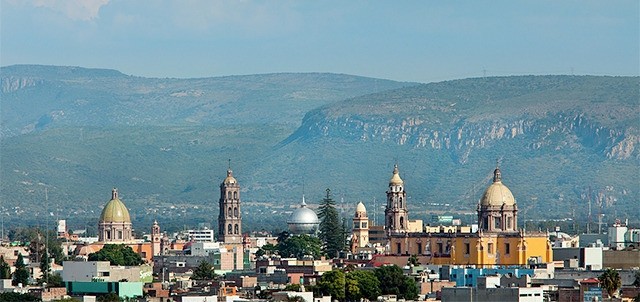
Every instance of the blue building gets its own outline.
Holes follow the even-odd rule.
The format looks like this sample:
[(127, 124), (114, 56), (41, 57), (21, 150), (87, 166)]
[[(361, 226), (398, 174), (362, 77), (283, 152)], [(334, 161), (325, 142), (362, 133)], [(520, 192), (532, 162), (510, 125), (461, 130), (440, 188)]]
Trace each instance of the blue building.
[(441, 268), (440, 275), (442, 279), (456, 282), (456, 286), (460, 287), (464, 286), (469, 287), (477, 287), (477, 278), (480, 276), (488, 276), (500, 274), (501, 275), (508, 275), (519, 278), (522, 276), (527, 275), (533, 277), (534, 273), (534, 269), (520, 268), (454, 268), (445, 266)]

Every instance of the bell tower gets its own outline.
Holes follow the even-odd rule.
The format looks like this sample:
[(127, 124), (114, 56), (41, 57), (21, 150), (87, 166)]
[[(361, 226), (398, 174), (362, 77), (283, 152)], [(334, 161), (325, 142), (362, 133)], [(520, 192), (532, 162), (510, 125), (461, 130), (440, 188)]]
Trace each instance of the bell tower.
[(151, 232), (152, 238), (152, 252), (153, 256), (156, 256), (161, 254), (161, 236), (160, 227), (157, 221), (154, 221)]
[(353, 224), (352, 235), (353, 245), (352, 250), (354, 253), (357, 252), (357, 248), (361, 248), (367, 246), (369, 242), (369, 232), (368, 217), (367, 213), (366, 208), (362, 202), (359, 202), (356, 207), (355, 214), (353, 218)]
[(242, 245), (242, 227), (240, 193), (240, 187), (233, 175), (230, 165), (227, 171), (227, 176), (220, 185), (220, 190), (218, 226), (218, 240), (226, 244)]
[(389, 188), (387, 192), (387, 202), (385, 210), (385, 224), (388, 234), (405, 233), (408, 229), (408, 214), (406, 202), (406, 194), (404, 187), (403, 180), (400, 178), (399, 173), (398, 164), (394, 165), (393, 175), (389, 182)]

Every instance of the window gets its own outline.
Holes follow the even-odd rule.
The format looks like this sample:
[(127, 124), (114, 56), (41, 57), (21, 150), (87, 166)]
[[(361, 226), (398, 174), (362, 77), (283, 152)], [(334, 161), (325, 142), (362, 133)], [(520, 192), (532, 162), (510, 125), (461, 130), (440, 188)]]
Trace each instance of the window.
[(237, 201), (238, 197), (238, 192), (233, 192), (233, 199), (236, 199)]
[(399, 199), (399, 207), (402, 208), (403, 206), (402, 207), (403, 199), (401, 196)]
[(495, 223), (495, 227), (496, 229), (500, 229), (501, 227), (501, 218), (496, 217), (494, 221)]
[(239, 234), (239, 225), (237, 224), (235, 224), (234, 229), (234, 234)]
[(506, 224), (507, 229), (512, 229), (512, 217), (507, 217), (507, 226)]
[(229, 224), (227, 228), (227, 232), (228, 234), (232, 234), (233, 229), (232, 224)]
[(505, 243), (505, 254), (510, 254), (510, 243)]
[(465, 243), (465, 253), (466, 255), (470, 254), (470, 245), (469, 243)]
[(367, 228), (367, 222), (362, 222), (361, 227), (363, 228)]
[(488, 252), (489, 254), (493, 254), (494, 253), (493, 248), (493, 243), (488, 243)]
[(404, 229), (404, 218), (402, 217), (400, 217), (400, 229)]
[(117, 239), (122, 239), (122, 235), (123, 235), (121, 230), (118, 230), (117, 233)]
[(401, 247), (401, 243), (396, 243), (397, 250), (397, 254), (402, 254)]
[(439, 254), (442, 254), (443, 252), (443, 244), (441, 243), (437, 243), (438, 251)]
[(354, 229), (358, 229), (359, 227), (359, 222), (353, 222), (353, 227)]
[(227, 212), (228, 214), (227, 215), (228, 217), (232, 217), (232, 209), (233, 208), (229, 207)]
[(239, 216), (239, 212), (237, 207), (234, 207), (234, 217), (238, 217)]

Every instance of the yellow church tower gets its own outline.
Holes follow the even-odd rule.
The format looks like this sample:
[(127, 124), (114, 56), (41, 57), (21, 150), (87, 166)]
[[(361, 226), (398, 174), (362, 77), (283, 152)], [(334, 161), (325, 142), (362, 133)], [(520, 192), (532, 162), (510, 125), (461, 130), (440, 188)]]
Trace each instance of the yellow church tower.
[(352, 251), (355, 253), (359, 247), (360, 248), (366, 247), (369, 243), (369, 223), (366, 208), (362, 202), (359, 202), (356, 207), (356, 210), (353, 218), (352, 243)]

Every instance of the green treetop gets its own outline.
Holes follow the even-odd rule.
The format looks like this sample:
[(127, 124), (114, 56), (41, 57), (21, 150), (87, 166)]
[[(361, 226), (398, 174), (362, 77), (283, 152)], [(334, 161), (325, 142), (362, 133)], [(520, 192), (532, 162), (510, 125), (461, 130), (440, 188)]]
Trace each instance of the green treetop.
[(619, 274), (615, 269), (608, 268), (597, 278), (600, 282), (601, 287), (606, 290), (610, 299), (612, 298), (614, 293), (621, 287), (621, 278)]
[(5, 261), (3, 256), (0, 256), (0, 279), (10, 279), (11, 277), (11, 273), (9, 264)]
[(335, 203), (330, 195), (330, 189), (326, 189), (326, 197), (321, 202), (318, 215), (320, 220), (319, 231), (320, 229), (319, 236), (324, 245), (324, 251), (331, 259), (337, 256), (338, 252), (343, 250), (345, 246), (344, 238), (344, 231), (341, 224), (339, 214), (335, 207)]
[(139, 254), (135, 253), (132, 248), (126, 245), (122, 244), (107, 244), (98, 252), (89, 254), (88, 261), (110, 261), (111, 265), (130, 266), (137, 266), (143, 264), (144, 262)]
[(24, 286), (28, 285), (29, 276), (29, 272), (25, 265), (24, 260), (22, 254), (18, 254), (17, 261), (16, 259), (15, 266), (15, 270), (13, 276), (13, 280), (12, 285), (17, 286), (18, 284), (22, 284)]
[(204, 260), (200, 262), (198, 267), (194, 270), (193, 274), (191, 277), (192, 280), (213, 280), (215, 279), (217, 275), (215, 273), (213, 266), (208, 262)]

